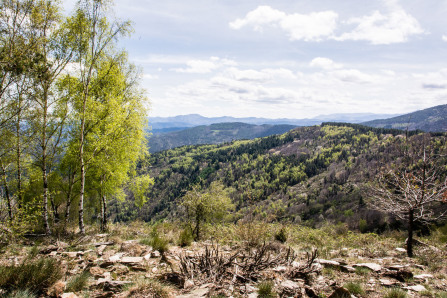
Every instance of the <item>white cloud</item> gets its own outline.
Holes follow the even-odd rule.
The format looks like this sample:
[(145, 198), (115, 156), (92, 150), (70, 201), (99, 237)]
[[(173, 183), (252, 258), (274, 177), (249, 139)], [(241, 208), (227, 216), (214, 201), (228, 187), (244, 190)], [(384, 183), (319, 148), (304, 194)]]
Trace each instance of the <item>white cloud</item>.
[(374, 11), (371, 15), (348, 19), (345, 24), (352, 25), (358, 25), (350, 32), (344, 33), (335, 39), (340, 41), (347, 40), (363, 40), (368, 41), (372, 44), (376, 45), (383, 44), (388, 44), (406, 42), (410, 36), (415, 35), (423, 34), (424, 31), (417, 20), (409, 14), (399, 5), (397, 0), (387, 0), (389, 1), (384, 1), (388, 11), (388, 13), (384, 14), (378, 11)]
[[(307, 14), (301, 14), (297, 13), (289, 14), (273, 8), (269, 6), (259, 6), (255, 9), (247, 13), (245, 17), (237, 19), (228, 25), (233, 29), (238, 30), (246, 26), (250, 26), (256, 31), (262, 32), (264, 27), (268, 26), (277, 27), (286, 32), (290, 40), (317, 41), (327, 40), (331, 39), (341, 41), (352, 40), (357, 41), (362, 40), (367, 41), (374, 45), (406, 42), (410, 36), (422, 34), (425, 32), (419, 23), (413, 16), (409, 14), (398, 4), (398, 0), (383, 0), (387, 12), (374, 11), (369, 15), (351, 18), (345, 21), (338, 22), (338, 13), (331, 11), (314, 12)], [(336, 34), (335, 30), (341, 26), (349, 31), (340, 34)], [(354, 26), (353, 30), (348, 28)]]
[(226, 66), (236, 66), (237, 64), (234, 60), (222, 59), (218, 57), (213, 56), (208, 60), (190, 60), (186, 62), (186, 68), (177, 68), (171, 69), (176, 72), (183, 73), (187, 73), (204, 74), (209, 73), (221, 67)]
[(447, 42), (447, 35), (443, 35), (442, 38), (443, 41)]
[(182, 73), (195, 73), (200, 74), (209, 73), (217, 68), (218, 68), (217, 64), (212, 61), (200, 60), (191, 60), (186, 62), (187, 67), (185, 68), (178, 68), (174, 69), (174, 71)]
[(142, 75), (143, 79), (147, 79), (151, 80), (158, 79), (160, 78), (156, 75), (148, 74), (147, 73)]
[(229, 24), (231, 28), (237, 30), (249, 25), (256, 31), (262, 31), (264, 26), (269, 25), (278, 27), (285, 31), (289, 36), (289, 40), (319, 41), (332, 35), (336, 27), (338, 14), (332, 11), (315, 12), (308, 14), (300, 14), (296, 13), (292, 14), (287, 14), (279, 10), (274, 9), (269, 6), (259, 6), (254, 10), (250, 11), (243, 19), (237, 19)]
[(319, 68), (327, 70), (334, 69), (342, 68), (344, 66), (341, 64), (335, 63), (334, 61), (328, 58), (321, 57), (317, 57), (312, 60), (309, 65), (312, 67)]
[(372, 83), (375, 81), (375, 77), (373, 75), (367, 74), (355, 69), (342, 69), (344, 70), (339, 70), (335, 71), (332, 73), (334, 77), (344, 82), (357, 83), (363, 84), (368, 83)]

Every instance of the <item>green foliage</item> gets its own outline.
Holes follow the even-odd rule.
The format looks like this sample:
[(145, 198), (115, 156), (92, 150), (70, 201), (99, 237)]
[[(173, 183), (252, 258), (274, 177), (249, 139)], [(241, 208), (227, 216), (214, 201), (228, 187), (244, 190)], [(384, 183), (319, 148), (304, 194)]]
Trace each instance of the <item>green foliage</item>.
[(385, 296), (384, 294), (384, 298), (405, 298), (407, 297), (407, 293), (401, 289), (399, 288), (394, 288), (387, 290)]
[(67, 282), (66, 289), (67, 292), (78, 292), (83, 290), (87, 285), (90, 274), (88, 271), (85, 271), (80, 274), (74, 276), (70, 278), (71, 279)]
[(283, 226), (279, 231), (279, 232), (275, 234), (275, 240), (280, 241), (278, 242), (285, 243), (287, 240), (287, 232), (285, 228)]
[(357, 282), (349, 282), (344, 285), (344, 286), (351, 294), (356, 295), (364, 295), (365, 293), (364, 289), (363, 288), (361, 283)]
[(365, 267), (356, 267), (355, 269), (355, 273), (362, 276), (366, 276), (371, 273), (371, 270)]
[(0, 288), (4, 290), (8, 293), (19, 290), (27, 289), (28, 290), (39, 295), (43, 294), (57, 281), (62, 278), (61, 265), (56, 259), (42, 259), (36, 260), (30, 259), (26, 259), (18, 266), (0, 266)]
[(145, 297), (164, 298), (168, 298), (172, 297), (171, 292), (172, 294), (173, 289), (166, 285), (156, 280), (152, 279), (138, 279), (135, 284), (129, 287), (128, 292), (129, 290), (129, 297)]
[(233, 208), (233, 205), (222, 184), (216, 182), (211, 185), (209, 191), (200, 192), (196, 185), (193, 189), (186, 193), (182, 200), (181, 205), (185, 208), (187, 219), (190, 225), (193, 226), (192, 230), (196, 241), (200, 238), (200, 231), (202, 223), (213, 222), (218, 222), (223, 220), (227, 211)]
[(152, 229), (152, 230), (150, 234), (150, 239), (149, 243), (152, 247), (155, 250), (159, 251), (162, 255), (168, 250), (169, 246), (169, 242), (167, 239), (160, 235), (156, 226)]
[(366, 233), (368, 229), (368, 225), (366, 220), (364, 219), (360, 219), (359, 222), (359, 229), (361, 233)]
[(191, 230), (192, 229), (186, 228), (182, 230), (179, 236), (178, 244), (182, 247), (190, 246), (193, 240), (193, 236)]
[(25, 290), (18, 290), (13, 292), (6, 296), (6, 298), (33, 298), (38, 297), (27, 289)]
[(274, 291), (274, 285), (273, 281), (263, 281), (257, 285), (258, 291), (257, 290), (258, 296), (260, 298), (272, 298), (277, 297), (276, 293)]

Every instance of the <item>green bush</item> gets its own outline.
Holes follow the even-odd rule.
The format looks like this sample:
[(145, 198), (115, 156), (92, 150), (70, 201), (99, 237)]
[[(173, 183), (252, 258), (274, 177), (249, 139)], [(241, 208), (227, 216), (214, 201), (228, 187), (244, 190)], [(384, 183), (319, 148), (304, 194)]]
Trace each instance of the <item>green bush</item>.
[(168, 250), (169, 246), (168, 244), (169, 244), (168, 240), (163, 237), (161, 237), (156, 227), (154, 227), (151, 233), (150, 245), (151, 245), (153, 249), (158, 251), (162, 254), (163, 254)]
[(285, 228), (283, 227), (282, 227), (279, 232), (275, 234), (275, 239), (280, 242), (283, 243), (285, 243), (287, 240), (287, 233)]
[(88, 278), (90, 277), (90, 273), (88, 271), (84, 271), (84, 272), (78, 275), (73, 276), (67, 283), (67, 284), (66, 288), (67, 292), (77, 292), (81, 291), (87, 286)]
[(11, 293), (18, 290), (27, 290), (38, 295), (42, 295), (57, 281), (62, 278), (61, 266), (59, 262), (54, 259), (43, 259), (35, 260), (27, 258), (18, 266), (0, 266), (0, 288), (4, 290), (8, 293)]
[(5, 297), (8, 298), (35, 298), (36, 296), (28, 290), (18, 290), (12, 293)]
[(405, 298), (407, 297), (407, 293), (404, 291), (398, 288), (393, 288), (389, 290), (388, 290), (385, 295), (384, 298)]
[(355, 295), (364, 295), (365, 293), (365, 292), (361, 284), (357, 282), (349, 282), (343, 286), (352, 294)]
[(366, 233), (368, 230), (368, 225), (366, 220), (364, 219), (360, 219), (359, 222), (359, 229), (361, 233)]
[(193, 236), (191, 230), (187, 228), (186, 228), (182, 230), (179, 237), (179, 244), (181, 247), (190, 246), (193, 240)]
[(276, 293), (273, 291), (274, 285), (275, 284), (271, 281), (265, 281), (258, 284), (258, 297), (261, 298), (272, 298), (276, 297)]

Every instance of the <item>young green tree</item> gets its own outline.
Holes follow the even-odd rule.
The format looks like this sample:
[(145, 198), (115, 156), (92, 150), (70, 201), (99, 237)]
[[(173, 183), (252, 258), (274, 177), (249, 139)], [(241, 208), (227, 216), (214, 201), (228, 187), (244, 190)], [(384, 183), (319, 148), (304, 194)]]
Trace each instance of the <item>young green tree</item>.
[(107, 81), (109, 74), (107, 69), (101, 69), (101, 67), (111, 67), (113, 64), (102, 63), (114, 57), (113, 48), (118, 38), (129, 33), (130, 29), (129, 22), (125, 22), (111, 21), (108, 15), (108, 11), (109, 1), (101, 0), (83, 0), (79, 2), (76, 13), (69, 21), (71, 30), (72, 44), (76, 46), (76, 61), (78, 64), (78, 69), (76, 93), (72, 101), (76, 116), (75, 127), (77, 134), (80, 182), (79, 211), (79, 227), (81, 235), (85, 233), (84, 216), (84, 203), (86, 168), (86, 156), (85, 148), (89, 138), (89, 135), (102, 119), (95, 117), (94, 109), (102, 104), (102, 98), (97, 98), (92, 90), (101, 87), (96, 85)]
[(61, 147), (61, 142), (68, 111), (68, 107), (61, 96), (57, 92), (56, 84), (58, 79), (72, 60), (74, 53), (73, 47), (69, 44), (68, 40), (70, 36), (66, 26), (61, 26), (62, 17), (56, 2), (51, 0), (41, 0), (36, 1), (30, 18), (32, 33), (36, 40), (35, 50), (38, 54), (40, 58), (38, 62), (33, 68), (32, 73), (34, 84), (33, 96), (34, 106), (33, 110), (34, 114), (33, 126), (35, 131), (36, 141), (39, 145), (35, 158), (35, 162), (42, 172), (43, 194), (43, 198), (42, 203), (44, 228), (47, 235), (51, 233), (48, 216), (48, 204), (49, 194), (48, 175), (53, 169), (56, 156), (60, 153)]
[[(101, 229), (105, 231), (107, 224), (107, 197), (114, 196), (123, 197), (122, 187), (129, 179), (129, 175), (135, 171), (136, 162), (147, 154), (146, 139), (144, 131), (146, 124), (146, 111), (145, 104), (146, 98), (138, 86), (138, 75), (133, 66), (128, 65), (125, 52), (120, 55), (103, 61), (98, 74), (102, 82), (93, 82), (91, 91), (91, 95), (100, 100), (102, 104), (98, 104), (90, 112), (95, 112), (95, 118), (100, 119), (86, 137), (85, 150), (85, 156), (88, 157), (90, 184), (88, 187), (96, 189), (100, 198), (101, 212)], [(100, 73), (107, 70), (107, 75)]]
[(204, 223), (222, 220), (228, 211), (234, 208), (234, 207), (224, 188), (223, 184), (217, 182), (213, 182), (208, 191), (202, 191), (196, 186), (185, 194), (182, 199), (181, 206), (185, 208), (187, 219), (191, 227), (192, 232), (196, 240), (200, 239), (201, 226)]

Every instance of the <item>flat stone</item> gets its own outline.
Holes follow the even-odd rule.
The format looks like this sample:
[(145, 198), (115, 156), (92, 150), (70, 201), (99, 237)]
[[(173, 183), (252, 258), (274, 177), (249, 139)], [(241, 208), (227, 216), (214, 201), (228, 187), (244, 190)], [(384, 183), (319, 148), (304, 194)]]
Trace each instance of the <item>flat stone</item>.
[(103, 244), (105, 245), (101, 245), (97, 247), (97, 251), (98, 255), (102, 255), (107, 246), (108, 245)]
[(66, 255), (70, 258), (74, 258), (78, 256), (77, 255), (80, 253), (78, 252), (63, 252), (62, 254)]
[(339, 262), (332, 260), (319, 259), (318, 262), (325, 267), (335, 267), (337, 268), (341, 266), (341, 264)]
[(120, 261), (121, 263), (126, 264), (139, 264), (143, 262), (143, 257), (122, 257)]
[(143, 256), (143, 257), (146, 261), (150, 261), (149, 260), (151, 257), (151, 253), (149, 253)]
[(384, 279), (379, 279), (379, 280), (381, 284), (381, 285), (386, 286), (393, 286), (399, 283), (397, 282), (389, 279), (385, 279), (383, 278)]
[(395, 271), (400, 270), (406, 268), (406, 266), (400, 265), (391, 265), (393, 266), (388, 266), (387, 269), (393, 270), (397, 270)]
[(161, 256), (160, 252), (158, 251), (153, 251), (152, 253), (152, 257), (155, 258), (157, 258)]
[(300, 288), (299, 284), (293, 281), (289, 280), (287, 280), (283, 281), (280, 285), (282, 286), (280, 287), (294, 289), (298, 289)]
[(400, 247), (396, 248), (396, 251), (404, 253), (408, 252), (407, 251), (405, 248), (401, 248)]
[(426, 290), (426, 288), (424, 286), (420, 285), (416, 285), (412, 286), (404, 287), (404, 289), (406, 289), (417, 292), (421, 292)]
[(175, 296), (178, 298), (191, 298), (202, 297), (206, 297), (209, 292), (209, 289), (207, 288), (199, 288), (187, 294)]
[(68, 292), (70, 293), (64, 293), (59, 297), (62, 298), (79, 298), (77, 295), (72, 292)]
[(360, 264), (356, 264), (352, 266), (355, 267), (362, 267), (367, 268), (371, 270), (376, 271), (376, 272), (381, 271), (382, 267), (381, 265), (374, 263), (362, 263)]
[(125, 254), (123, 253), (118, 253), (114, 255), (109, 258), (109, 261), (112, 262), (116, 262), (120, 261), (122, 257)]
[(287, 267), (285, 266), (278, 266), (274, 268), (273, 271), (278, 272), (285, 272), (287, 271)]
[(89, 271), (92, 275), (96, 277), (100, 276), (104, 276), (103, 275), (105, 271), (103, 268), (97, 267), (91, 267)]
[(185, 281), (183, 288), (186, 289), (193, 288), (194, 286), (194, 282), (191, 280), (189, 279)]
[(350, 266), (341, 266), (340, 269), (345, 272), (352, 273), (356, 271), (354, 267)]
[(415, 275), (414, 278), (417, 279), (425, 280), (426, 279), (433, 278), (435, 277), (431, 274), (421, 274), (419, 275)]

